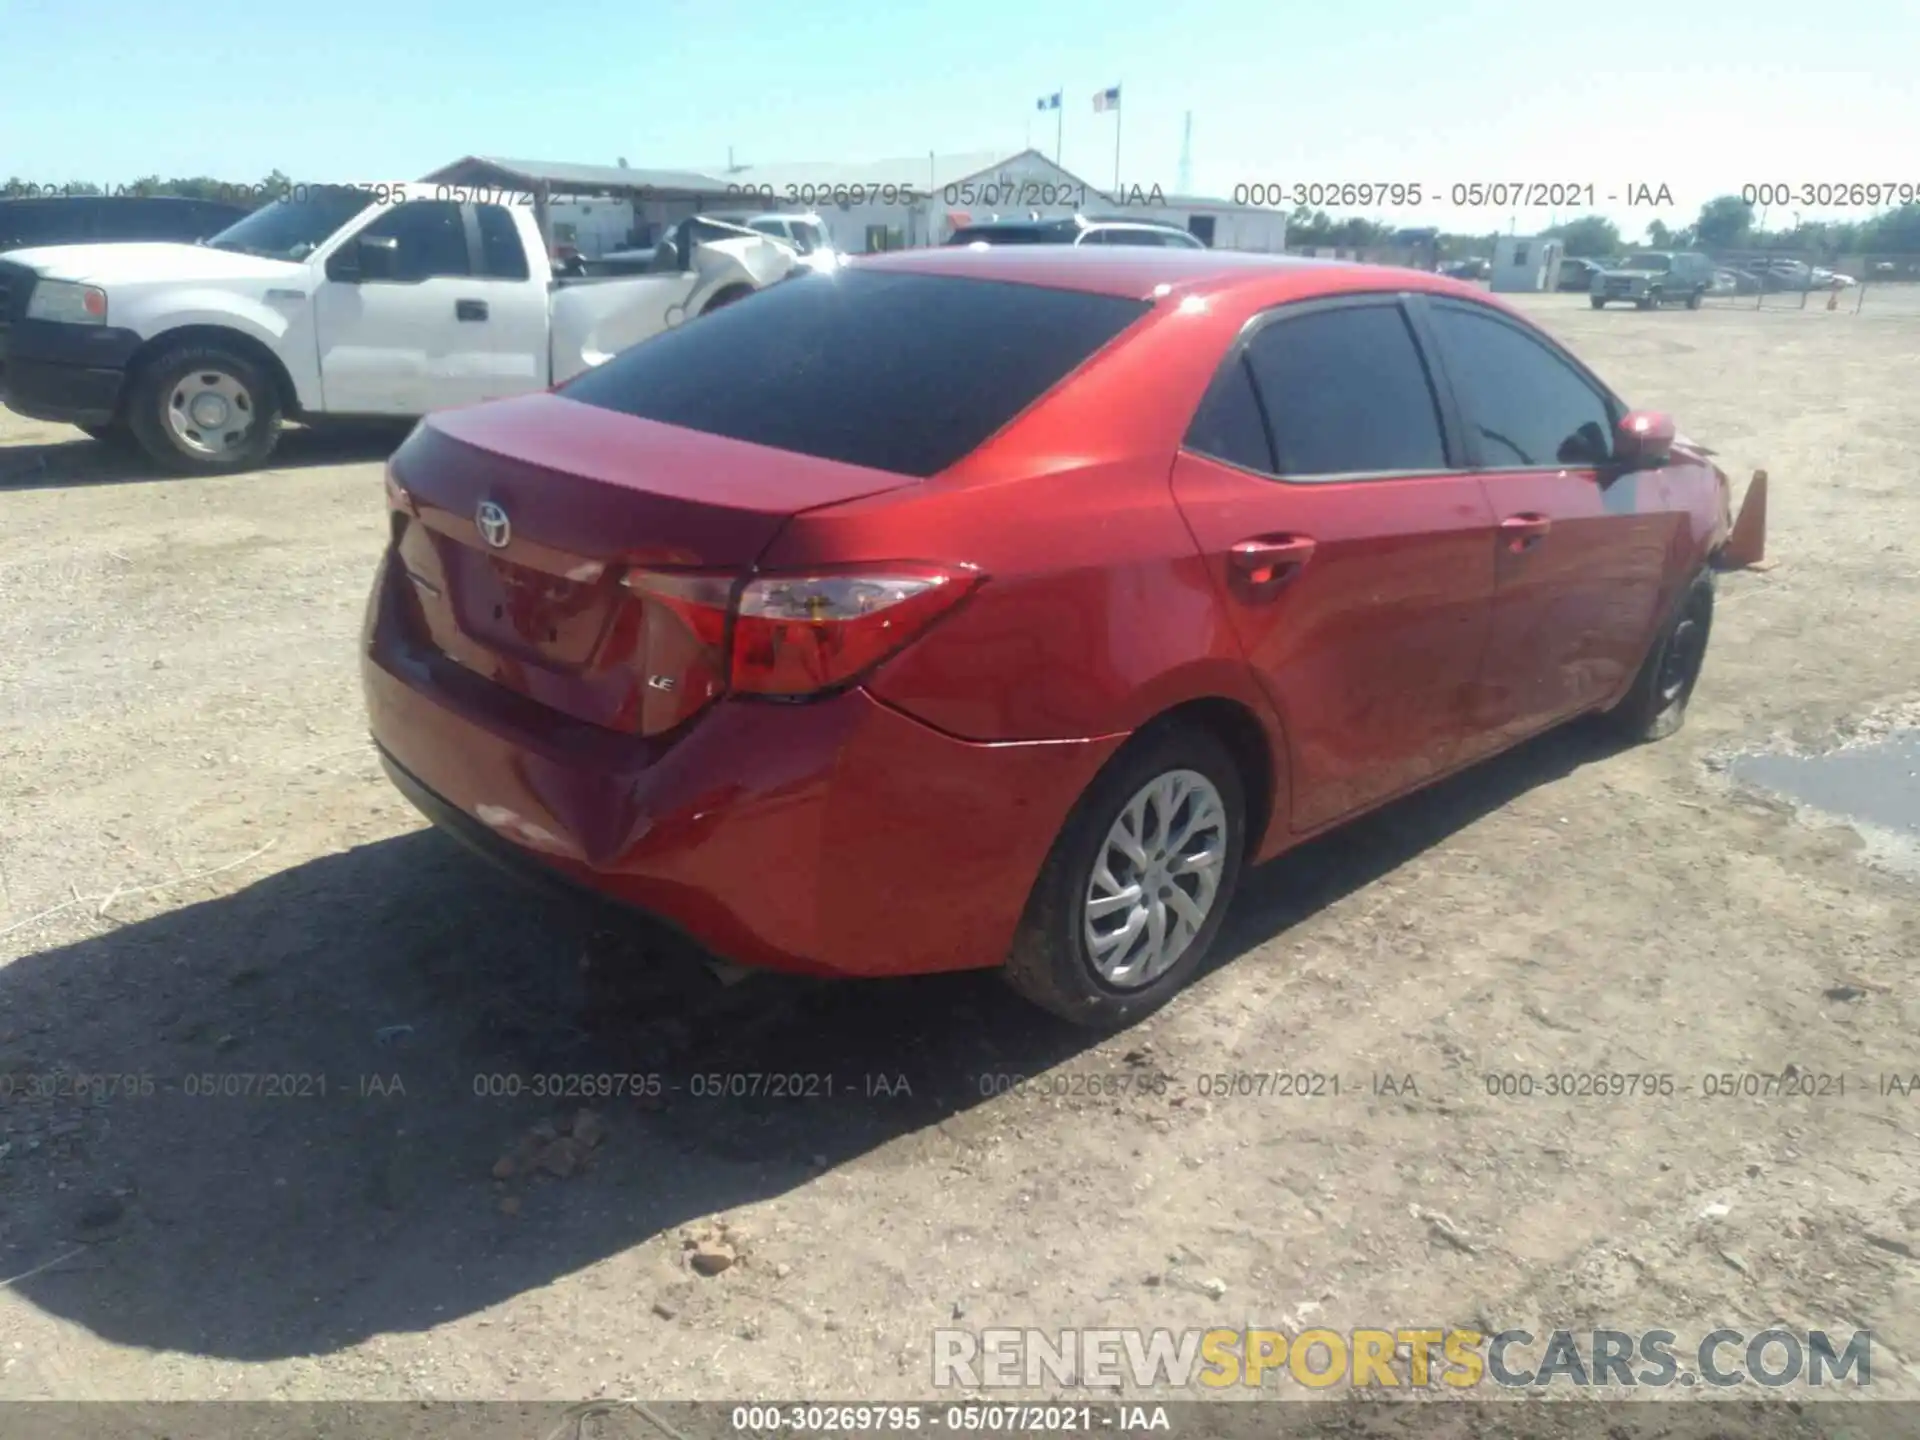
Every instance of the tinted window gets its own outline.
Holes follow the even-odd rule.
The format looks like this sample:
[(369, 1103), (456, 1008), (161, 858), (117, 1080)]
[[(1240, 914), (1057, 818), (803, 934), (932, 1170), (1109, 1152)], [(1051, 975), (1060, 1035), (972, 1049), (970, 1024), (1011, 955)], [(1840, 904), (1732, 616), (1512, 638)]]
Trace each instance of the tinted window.
[(1425, 367), (1399, 306), (1388, 304), (1330, 308), (1280, 320), (1257, 331), (1246, 352), (1273, 433), (1277, 475), (1299, 477), (1358, 473), (1443, 470), (1448, 464), (1435, 400)]
[(492, 204), (476, 205), (481, 252), (480, 273), (488, 277), (519, 280), (529, 278), (530, 271), (524, 246), (509, 211), (503, 206)]
[(1245, 357), (1237, 355), (1216, 377), (1195, 416), (1185, 441), (1186, 448), (1235, 465), (1269, 473), (1274, 467), (1268, 433)]
[(151, 203), (137, 199), (103, 200), (90, 207), (94, 212), (91, 230), (93, 238), (103, 241), (167, 240), (194, 238), (189, 207), (184, 204), (159, 202)]
[(31, 245), (69, 243), (89, 238), (91, 230), (90, 217), (83, 208), (60, 201), (12, 201), (0, 205), (0, 248), (24, 248)]
[(1478, 440), (1482, 463), (1489, 468), (1598, 464), (1610, 456), (1612, 418), (1603, 396), (1552, 350), (1502, 319), (1453, 304), (1434, 304), (1431, 313), (1468, 429)]
[(359, 233), (364, 236), (389, 236), (399, 241), (394, 270), (395, 280), (411, 282), (438, 276), (466, 276), (471, 273), (466, 237), (459, 205), (453, 202), (412, 202), (394, 206)]
[(825, 235), (818, 227), (806, 222), (793, 222), (791, 228), (796, 243), (802, 255), (807, 255), (825, 247), (827, 243)]
[(964, 228), (956, 232), (949, 243), (958, 245), (979, 242), (994, 244), (1024, 244), (1041, 243), (1048, 238), (1045, 233), (1035, 228), (1013, 227)]
[(963, 458), (1151, 307), (1139, 300), (1004, 283), (904, 273), (844, 272), (783, 282), (740, 302), (643, 342), (561, 388), (567, 398), (699, 431), (907, 475), (929, 476)]

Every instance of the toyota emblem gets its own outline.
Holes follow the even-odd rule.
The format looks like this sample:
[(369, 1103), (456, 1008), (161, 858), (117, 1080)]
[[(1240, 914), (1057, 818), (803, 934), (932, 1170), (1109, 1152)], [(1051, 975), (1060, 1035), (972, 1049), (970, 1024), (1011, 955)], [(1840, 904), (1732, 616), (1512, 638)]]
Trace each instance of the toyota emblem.
[(511, 526), (509, 518), (503, 507), (492, 501), (482, 501), (477, 510), (475, 520), (476, 526), (483, 540), (492, 548), (501, 549), (508, 545), (511, 537)]

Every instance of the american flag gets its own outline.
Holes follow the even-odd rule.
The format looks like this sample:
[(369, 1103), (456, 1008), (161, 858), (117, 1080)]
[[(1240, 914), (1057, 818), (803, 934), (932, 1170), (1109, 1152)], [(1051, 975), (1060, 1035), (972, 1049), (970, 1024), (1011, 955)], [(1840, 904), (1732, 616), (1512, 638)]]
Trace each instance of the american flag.
[(1036, 108), (1040, 111), (1057, 110), (1061, 108), (1062, 92), (1055, 92), (1051, 95), (1039, 99)]
[(1093, 100), (1093, 108), (1096, 113), (1119, 109), (1121, 97), (1121, 88), (1117, 85), (1097, 93)]

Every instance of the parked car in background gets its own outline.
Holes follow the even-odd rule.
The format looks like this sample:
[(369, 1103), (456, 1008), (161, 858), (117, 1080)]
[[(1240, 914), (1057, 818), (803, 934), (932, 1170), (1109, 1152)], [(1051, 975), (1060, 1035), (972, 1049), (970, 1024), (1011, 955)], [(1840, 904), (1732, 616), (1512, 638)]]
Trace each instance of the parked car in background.
[(767, 213), (743, 216), (724, 215), (715, 217), (773, 237), (792, 247), (800, 258), (802, 266), (809, 270), (826, 272), (836, 269), (842, 259), (834, 247), (826, 224), (819, 215)]
[(1842, 289), (1856, 284), (1854, 277), (1823, 267), (1813, 267), (1809, 277), (1812, 288), (1827, 289)]
[(247, 214), (245, 207), (216, 201), (164, 196), (43, 196), (0, 199), (0, 253), (15, 249), (56, 245), (144, 241), (192, 242), (217, 234)]
[(1453, 262), (1441, 268), (1441, 274), (1450, 278), (1472, 281), (1489, 279), (1491, 271), (1491, 263), (1488, 259), (1475, 257)]
[(74, 424), (100, 439), (131, 439), (162, 465), (188, 473), (256, 467), (273, 450), (283, 418), (416, 417), (434, 410), (545, 389), (660, 331), (731, 303), (793, 272), (793, 249), (755, 232), (690, 219), (677, 225), (643, 276), (557, 278), (532, 204), (375, 199), (405, 187), (315, 187), (246, 216), (205, 243), (92, 245), (22, 249), (0, 260), (0, 298), (12, 315), (0, 400), (24, 416)]
[(1589, 293), (1594, 276), (1600, 272), (1602, 265), (1598, 260), (1576, 257), (1564, 257), (1561, 262), (1557, 291)]
[(1794, 292), (1815, 288), (1815, 276), (1812, 267), (1798, 260), (1761, 257), (1747, 261), (1746, 268), (1759, 279), (1762, 289), (1768, 292)]
[(1591, 281), (1591, 306), (1597, 310), (1612, 302), (1629, 302), (1641, 309), (1653, 309), (1665, 304), (1680, 303), (1697, 310), (1713, 284), (1714, 265), (1708, 256), (1697, 252), (1643, 251), (1631, 254), (1600, 271)]
[(1174, 226), (1150, 222), (1107, 222), (1076, 216), (1059, 219), (995, 220), (960, 226), (946, 242), (948, 246), (987, 246), (1048, 244), (1079, 246), (1134, 246), (1200, 250), (1208, 248), (1198, 238)]
[(1476, 289), (1421, 272), (1192, 250), (993, 244), (900, 251), (774, 287), (706, 321), (667, 331), (548, 393), (430, 415), (390, 460), (386, 541), (366, 614), (360, 662), (373, 739), (393, 783), (435, 823), (506, 866), (664, 916), (719, 956), (748, 964), (851, 978), (998, 966), (1026, 997), (1079, 1023), (1124, 1024), (1171, 997), (1206, 961), (1245, 867), (1574, 717), (1600, 713), (1627, 738), (1663, 738), (1681, 725), (1706, 648), (1714, 601), (1709, 561), (1729, 531), (1727, 478), (1663, 416), (1635, 411), (1549, 335)]

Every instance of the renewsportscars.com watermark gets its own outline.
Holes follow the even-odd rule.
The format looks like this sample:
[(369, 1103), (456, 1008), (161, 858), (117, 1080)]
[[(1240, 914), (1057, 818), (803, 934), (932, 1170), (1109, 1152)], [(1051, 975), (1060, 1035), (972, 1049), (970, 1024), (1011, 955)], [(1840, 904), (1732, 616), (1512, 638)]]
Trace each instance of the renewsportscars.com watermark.
[(1870, 1387), (1871, 1331), (1716, 1330), (1687, 1345), (1672, 1331), (1556, 1330), (1540, 1335), (1517, 1329), (1488, 1334), (1473, 1329), (1423, 1328), (1282, 1331), (1277, 1329), (1069, 1329), (1050, 1332), (1036, 1329), (934, 1330), (931, 1372), (935, 1388), (973, 1389), (1067, 1387), (1152, 1390), (1353, 1386), (1378, 1389), (1597, 1388)]

